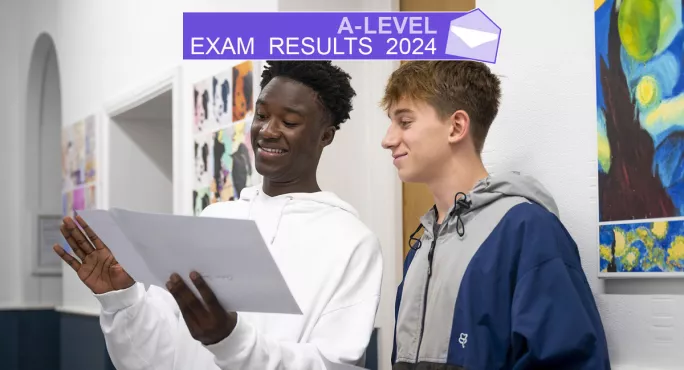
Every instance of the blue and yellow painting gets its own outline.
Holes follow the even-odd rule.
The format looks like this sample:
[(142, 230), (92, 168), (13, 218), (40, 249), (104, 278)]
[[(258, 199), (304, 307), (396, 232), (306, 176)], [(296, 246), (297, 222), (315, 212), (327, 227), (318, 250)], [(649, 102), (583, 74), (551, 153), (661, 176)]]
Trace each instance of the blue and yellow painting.
[[(682, 272), (682, 250), (684, 231), (681, 221), (666, 221), (684, 215), (684, 73), (684, 34), (682, 24), (682, 0), (595, 0), (596, 89), (597, 93), (599, 209), (601, 271), (609, 272)], [(664, 219), (664, 223), (648, 223), (649, 219)], [(636, 224), (608, 223), (633, 220)]]
[(669, 222), (665, 221), (636, 223), (605, 225), (600, 227), (600, 269), (604, 272), (684, 272), (684, 222), (680, 221)]

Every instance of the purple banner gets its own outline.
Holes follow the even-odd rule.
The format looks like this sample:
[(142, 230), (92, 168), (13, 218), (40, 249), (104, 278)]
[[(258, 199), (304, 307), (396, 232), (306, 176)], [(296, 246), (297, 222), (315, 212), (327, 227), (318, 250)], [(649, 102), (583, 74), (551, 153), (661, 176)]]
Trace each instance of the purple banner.
[(283, 60), (434, 60), (467, 59), (495, 63), (498, 50), (501, 29), (479, 9), (468, 12), (270, 12), (246, 13), (184, 13), (183, 59)]

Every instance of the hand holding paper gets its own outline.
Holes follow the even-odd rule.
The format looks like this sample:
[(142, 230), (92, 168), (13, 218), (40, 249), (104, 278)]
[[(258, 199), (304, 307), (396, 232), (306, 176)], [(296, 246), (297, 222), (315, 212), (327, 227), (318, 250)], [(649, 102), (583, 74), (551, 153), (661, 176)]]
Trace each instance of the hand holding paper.
[(190, 275), (191, 280), (199, 292), (205, 305), (200, 301), (188, 287), (180, 276), (173, 274), (166, 286), (176, 300), (183, 315), (184, 320), (192, 336), (197, 340), (206, 345), (214, 344), (220, 342), (231, 334), (237, 323), (237, 314), (234, 312), (227, 312), (221, 305), (213, 292), (207, 285), (203, 278), (196, 272), (192, 272)]
[(192, 272), (199, 272), (207, 287), (212, 291), (221, 307), (228, 311), (302, 314), (254, 221), (246, 220), (140, 213), (118, 209), (79, 211), (79, 215), (95, 230), (134, 280), (147, 284), (166, 288), (166, 283), (174, 273), (184, 280), (183, 286), (197, 297), (203, 296), (195, 285), (187, 283)]
[[(81, 216), (76, 216), (77, 222), (83, 229), (83, 233), (71, 217), (66, 217), (60, 229), (63, 235), (76, 255), (77, 259), (70, 255), (59, 245), (54, 246), (55, 252), (76, 271), (79, 277), (94, 294), (101, 294), (116, 290), (125, 289), (136, 283), (118, 263), (110, 250)], [(195, 339), (207, 345), (219, 342), (230, 335), (237, 322), (237, 314), (233, 312), (226, 312), (219, 303), (216, 297), (204, 280), (196, 271), (189, 275), (207, 307), (194, 294), (177, 274), (171, 275), (166, 287), (176, 300), (191, 334)]]

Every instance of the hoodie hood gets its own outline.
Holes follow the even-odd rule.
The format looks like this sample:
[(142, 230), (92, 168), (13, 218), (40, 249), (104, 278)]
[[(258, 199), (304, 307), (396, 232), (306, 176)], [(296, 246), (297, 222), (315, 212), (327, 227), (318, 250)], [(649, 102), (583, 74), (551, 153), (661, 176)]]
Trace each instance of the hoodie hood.
[(324, 208), (331, 208), (340, 210), (348, 213), (359, 219), (358, 211), (348, 203), (339, 198), (336, 194), (328, 191), (321, 191), (313, 193), (290, 193), (272, 197), (264, 193), (261, 184), (246, 188), (241, 191), (239, 202), (243, 202), (248, 203), (247, 219), (255, 219), (257, 214), (259, 215), (260, 229), (265, 239), (273, 243), (277, 237), (281, 224), (282, 218), (289, 214), (302, 213), (307, 213)]
[[(468, 194), (458, 193), (454, 200), (454, 204), (449, 211), (445, 223), (449, 224), (448, 230), (452, 230), (452, 224), (460, 236), (464, 236), (466, 224), (471, 214), (494, 203), (502, 198), (511, 197), (520, 197), (537, 204), (559, 217), (559, 212), (555, 201), (549, 192), (541, 183), (531, 176), (522, 174), (518, 172), (509, 172), (490, 176), (479, 181)], [(410, 239), (415, 240), (415, 236), (422, 227), (431, 236), (436, 220), (436, 208), (434, 207), (421, 218), (421, 224), (412, 235)]]
[(524, 198), (543, 207), (558, 217), (559, 213), (555, 200), (544, 186), (534, 178), (528, 175), (524, 175), (518, 172), (508, 172), (502, 174), (488, 177), (478, 182), (467, 197), (471, 203), (470, 210), (477, 209), (488, 205), (503, 197), (515, 196)]
[(296, 205), (303, 206), (316, 207), (325, 206), (338, 208), (350, 213), (358, 218), (358, 213), (356, 209), (348, 203), (344, 201), (334, 193), (327, 191), (321, 191), (314, 193), (290, 193), (274, 197), (269, 196), (264, 193), (261, 185), (244, 188), (240, 194), (240, 200), (252, 203), (257, 199), (272, 200), (276, 200), (280, 199), (284, 202), (282, 212), (288, 206)]

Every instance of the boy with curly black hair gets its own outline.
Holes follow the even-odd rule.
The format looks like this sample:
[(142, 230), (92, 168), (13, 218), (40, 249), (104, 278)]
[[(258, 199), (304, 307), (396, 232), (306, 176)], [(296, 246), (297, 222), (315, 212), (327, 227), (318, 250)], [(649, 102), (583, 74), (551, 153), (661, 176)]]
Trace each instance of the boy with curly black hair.
[[(69, 217), (61, 229), (80, 262), (56, 245), (56, 252), (73, 268), (102, 304), (101, 325), (112, 361), (118, 369), (251, 369), (264, 370), (287, 369), (325, 370), (325, 361), (361, 366), (372, 333), (380, 297), (383, 263), (378, 239), (360, 220), (354, 208), (330, 192), (322, 191), (317, 183), (316, 174), (321, 153), (333, 140), (336, 131), (349, 117), (355, 93), (347, 73), (326, 61), (281, 61), (269, 63), (262, 75), (261, 92), (255, 104), (255, 117), (250, 130), (257, 171), (264, 177), (263, 185), (245, 188), (237, 201), (214, 203), (203, 210), (202, 217), (238, 218), (255, 220), (303, 315), (295, 315), (231, 312), (229, 307), (222, 307), (200, 275), (193, 272), (189, 277), (171, 276), (166, 289), (136, 282), (118, 265), (109, 250), (83, 220), (76, 217), (86, 233), (81, 233)], [(190, 280), (198, 288), (202, 301), (189, 288)], [(225, 235), (225, 243), (231, 243), (231, 235)], [(94, 247), (84, 241), (90, 239)]]

